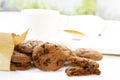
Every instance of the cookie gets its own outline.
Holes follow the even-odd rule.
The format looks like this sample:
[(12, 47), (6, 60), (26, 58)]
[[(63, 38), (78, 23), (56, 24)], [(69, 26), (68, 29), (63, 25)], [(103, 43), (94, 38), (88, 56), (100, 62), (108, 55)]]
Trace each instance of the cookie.
[(98, 69), (86, 69), (81, 67), (75, 66), (77, 67), (70, 67), (65, 70), (66, 74), (69, 76), (77, 76), (90, 75), (94, 74), (99, 75), (101, 74), (101, 71)]
[(43, 42), (42, 41), (32, 40), (29, 40), (22, 42), (15, 47), (15, 49), (21, 52), (26, 53), (32, 53), (35, 46), (36, 47), (38, 45), (42, 44)]
[(72, 50), (67, 47), (63, 45), (59, 45), (59, 47), (65, 52), (66, 58), (66, 62), (68, 58), (72, 56), (76, 56), (77, 55), (73, 52), (72, 51)]
[(30, 54), (26, 54), (19, 52), (15, 50), (14, 49), (13, 54), (11, 58), (12, 63), (13, 62), (22, 63), (27, 63), (32, 61), (32, 55)]
[(77, 57), (73, 56), (69, 58), (68, 61), (72, 66), (78, 66), (84, 68), (95, 69), (99, 68), (99, 64), (95, 61), (90, 59), (79, 57), (75, 56)]
[(75, 52), (77, 56), (82, 57), (83, 57), (95, 60), (101, 60), (103, 57), (101, 53), (95, 50), (87, 48), (79, 48), (74, 51)]
[(33, 62), (37, 68), (41, 69), (39, 70), (50, 71), (55, 71), (59, 69), (64, 66), (64, 65), (66, 58), (66, 57), (63, 50), (58, 46), (56, 44), (50, 43), (47, 42), (47, 43), (42, 44), (44, 45), (38, 46), (35, 48), (34, 48), (32, 56), (33, 60)]
[(32, 66), (30, 62), (28, 63), (17, 63), (11, 62), (10, 67), (11, 72), (12, 71), (19, 70), (26, 70), (31, 68)]

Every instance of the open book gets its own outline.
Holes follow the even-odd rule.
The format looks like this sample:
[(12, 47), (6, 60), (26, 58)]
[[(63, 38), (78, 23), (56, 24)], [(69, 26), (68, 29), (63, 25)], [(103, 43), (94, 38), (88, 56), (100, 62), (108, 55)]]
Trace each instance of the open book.
[[(69, 16), (67, 28), (66, 26), (65, 30), (74, 30), (70, 33), (70, 32), (65, 33), (67, 32), (62, 32), (58, 34), (57, 33), (55, 37), (54, 35), (54, 40), (52, 41), (56, 42), (60, 42), (64, 44), (73, 49), (81, 47), (82, 48), (92, 48), (98, 51), (99, 51), (104, 54), (113, 54), (120, 55), (120, 21), (104, 20), (102, 18), (95, 16), (85, 15), (81, 15), (83, 16)], [(76, 31), (75, 34), (73, 31)], [(80, 37), (79, 35), (80, 33)], [(81, 36), (82, 35), (84, 36)]]

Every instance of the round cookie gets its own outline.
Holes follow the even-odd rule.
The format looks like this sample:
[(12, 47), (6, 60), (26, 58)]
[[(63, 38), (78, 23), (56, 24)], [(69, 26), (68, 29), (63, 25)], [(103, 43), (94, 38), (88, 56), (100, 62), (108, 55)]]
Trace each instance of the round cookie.
[(75, 50), (74, 53), (76, 53), (77, 56), (82, 57), (83, 57), (95, 60), (101, 60), (103, 57), (101, 53), (95, 50), (87, 48), (79, 48)]
[(36, 47), (38, 45), (42, 44), (43, 42), (42, 41), (32, 40), (29, 40), (22, 42), (15, 47), (15, 49), (21, 52), (26, 53), (32, 53), (35, 46)]
[(66, 55), (65, 55), (63, 50), (58, 46), (52, 43), (47, 43), (49, 42), (42, 44), (44, 45), (38, 46), (35, 48), (34, 48), (32, 56), (33, 60), (34, 63), (36, 67), (42, 70), (47, 71), (55, 71), (59, 69), (64, 66), (64, 64), (66, 59)]
[(19, 52), (15, 50), (14, 49), (13, 54), (11, 58), (12, 63), (13, 62), (22, 63), (27, 63), (32, 61), (32, 55), (30, 54), (26, 54)]
[(26, 70), (31, 68), (32, 66), (30, 62), (28, 63), (17, 63), (11, 62), (10, 67), (11, 72), (12, 71), (19, 70)]

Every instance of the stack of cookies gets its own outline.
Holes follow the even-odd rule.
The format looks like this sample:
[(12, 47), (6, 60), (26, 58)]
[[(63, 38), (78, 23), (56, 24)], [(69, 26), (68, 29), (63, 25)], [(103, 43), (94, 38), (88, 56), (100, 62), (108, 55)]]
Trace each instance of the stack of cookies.
[(99, 64), (95, 61), (100, 60), (103, 58), (102, 54), (92, 49), (84, 48), (79, 48), (74, 51), (72, 52), (76, 55), (75, 56), (71, 56), (67, 58), (67, 61), (70, 63), (71, 67), (68, 67), (65, 72), (67, 72), (65, 73), (69, 76), (77, 76), (88, 75), (95, 74), (100, 75), (100, 73), (101, 73), (99, 69)]
[(13, 52), (12, 58), (11, 59), (10, 70), (14, 71), (17, 70), (24, 70), (28, 69), (32, 67), (32, 63), (31, 65), (32, 61), (32, 54), (34, 47), (36, 47), (38, 45), (42, 44), (42, 41), (28, 40), (29, 41), (25, 41), (21, 43), (16, 46), (15, 47), (14, 51)]
[(70, 76), (77, 76), (88, 75), (95, 74), (99, 75), (100, 74), (100, 70), (97, 68), (99, 68), (99, 64), (93, 60), (85, 58), (81, 58), (76, 56), (73, 56), (68, 59), (69, 63), (73, 66), (66, 69), (66, 71), (67, 75)]
[(68, 67), (65, 71), (68, 76), (77, 76), (88, 75), (95, 74), (100, 75), (99, 64), (95, 61), (100, 60), (103, 58), (102, 54), (94, 50), (85, 48), (79, 48), (74, 51), (73, 51), (67, 47), (62, 45), (48, 42), (43, 43), (42, 41), (32, 40), (28, 40), (21, 43), (16, 46), (15, 47), (11, 60), (11, 63), (10, 68), (12, 71), (19, 70), (25, 70), (29, 69), (33, 66), (41, 70), (46, 71), (56, 71), (61, 68), (65, 65), (65, 62), (68, 62), (71, 66)]

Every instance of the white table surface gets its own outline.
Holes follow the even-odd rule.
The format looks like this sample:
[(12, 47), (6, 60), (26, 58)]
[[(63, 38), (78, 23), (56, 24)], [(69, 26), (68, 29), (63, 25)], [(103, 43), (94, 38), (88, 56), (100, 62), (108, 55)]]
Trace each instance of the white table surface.
[(65, 73), (65, 71), (66, 67), (60, 69), (60, 70), (53, 72), (44, 72), (40, 70), (36, 69), (32, 69), (24, 71), (0, 71), (0, 80), (35, 80), (35, 79), (39, 80), (37, 79), (42, 80), (119, 80), (120, 78), (120, 59), (119, 57), (109, 56), (104, 56), (103, 60), (98, 62), (100, 65), (101, 75), (94, 75), (86, 76), (72, 77), (68, 77)]
[[(100, 65), (101, 75), (92, 75), (88, 76), (72, 77), (68, 77), (65, 73), (65, 68), (67, 67), (64, 67), (59, 70), (55, 72), (44, 72), (40, 70), (36, 69), (33, 69), (35, 68), (29, 70), (23, 71), (0, 71), (0, 80), (22, 80), (20, 79), (25, 80), (33, 80), (37, 79), (42, 80), (119, 80), (120, 78), (120, 57), (112, 56), (105, 56), (104, 55), (103, 60), (98, 62)], [(0, 11), (0, 32), (11, 32), (20, 33), (24, 32), (24, 30), (28, 29), (27, 25), (26, 27), (23, 21), (20, 13), (6, 13), (8, 12), (2, 13)], [(117, 23), (113, 23), (116, 24), (116, 26), (120, 24), (119, 20)], [(109, 21), (106, 23), (110, 22), (110, 24), (112, 24), (111, 21)]]

